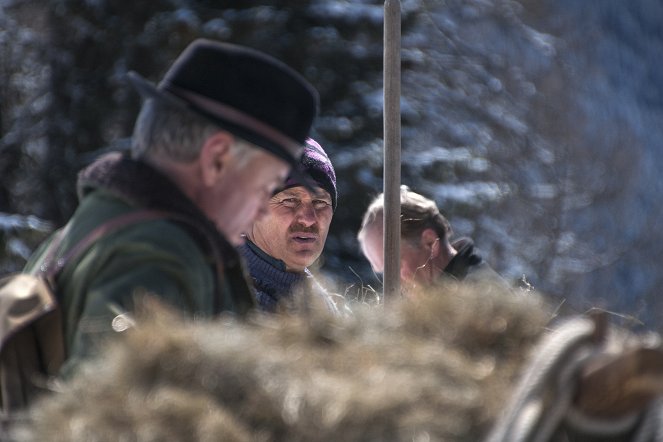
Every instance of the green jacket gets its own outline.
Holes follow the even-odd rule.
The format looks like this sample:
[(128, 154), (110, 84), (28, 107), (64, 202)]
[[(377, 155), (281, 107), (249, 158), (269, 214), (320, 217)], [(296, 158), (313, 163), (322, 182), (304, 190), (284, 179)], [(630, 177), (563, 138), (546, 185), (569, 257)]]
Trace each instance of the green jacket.
[[(70, 220), (58, 256), (62, 256), (95, 227), (120, 215), (143, 208), (163, 210), (191, 221), (186, 223), (171, 219), (159, 219), (139, 222), (110, 233), (94, 243), (88, 251), (65, 267), (57, 282), (57, 291), (63, 313), (65, 347), (68, 357), (62, 372), (66, 376), (82, 359), (91, 355), (101, 339), (113, 334), (112, 321), (118, 314), (133, 311), (136, 298), (151, 293), (191, 317), (210, 318), (224, 311), (244, 313), (254, 306), (254, 299), (238, 254), (209, 221), (167, 178), (143, 163), (115, 154), (100, 160), (81, 173), (79, 180), (80, 205)], [(47, 242), (35, 254), (26, 267), (27, 272), (41, 264)]]

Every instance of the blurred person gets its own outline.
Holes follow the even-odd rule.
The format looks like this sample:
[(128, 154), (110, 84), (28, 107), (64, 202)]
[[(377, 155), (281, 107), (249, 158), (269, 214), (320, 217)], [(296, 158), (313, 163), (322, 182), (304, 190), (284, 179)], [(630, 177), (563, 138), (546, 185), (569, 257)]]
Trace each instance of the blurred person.
[[(131, 224), (94, 242), (88, 251), (65, 267), (56, 284), (62, 312), (66, 361), (61, 373), (67, 375), (84, 359), (95, 352), (100, 339), (112, 335), (118, 320), (129, 317), (140, 297), (150, 293), (194, 318), (211, 318), (226, 310), (242, 315), (256, 305), (236, 248), (243, 240), (241, 235), (266, 208), (267, 201), (296, 165), (317, 112), (318, 94), (298, 73), (272, 57), (249, 48), (202, 39), (198, 39), (189, 45), (171, 66), (157, 87), (136, 73), (129, 73), (129, 80), (145, 99), (135, 125), (130, 154), (113, 153), (99, 159), (80, 173), (78, 180), (79, 206), (65, 228), (58, 256), (66, 256), (72, 247), (101, 225), (126, 215), (149, 209), (164, 212), (164, 217)], [(44, 263), (47, 242), (29, 260), (26, 271), (37, 268)]]
[(308, 188), (302, 180), (296, 176), (290, 176), (282, 187), (270, 198), (266, 214), (255, 221), (246, 233), (247, 242), (239, 248), (246, 261), (257, 295), (258, 306), (264, 311), (273, 312), (286, 301), (291, 304), (296, 290), (301, 291), (306, 298), (316, 301), (323, 301), (330, 311), (337, 312), (337, 308), (331, 296), (313, 275), (309, 269), (322, 253), (337, 202), (336, 176), (332, 163), (323, 149), (315, 140), (308, 138), (298, 167), (301, 174), (313, 180), (313, 188)]
[[(488, 280), (503, 284), (507, 284), (483, 259), (470, 238), (461, 238), (452, 242), (450, 239), (453, 233), (450, 223), (440, 212), (435, 202), (411, 190), (406, 186), (401, 186), (400, 197), (401, 210), (400, 277), (406, 293), (416, 286), (427, 287), (445, 279), (473, 282), (484, 280)], [(361, 250), (370, 263), (374, 272), (383, 274), (384, 268), (383, 221), (384, 215), (384, 194), (380, 194), (374, 199), (365, 212), (358, 235)]]

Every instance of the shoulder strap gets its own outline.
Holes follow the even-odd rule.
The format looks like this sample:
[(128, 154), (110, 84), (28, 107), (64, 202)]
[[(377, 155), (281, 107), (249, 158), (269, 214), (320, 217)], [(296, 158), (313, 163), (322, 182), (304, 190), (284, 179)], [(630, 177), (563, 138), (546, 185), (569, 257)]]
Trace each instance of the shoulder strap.
[[(233, 272), (229, 275), (225, 274), (223, 252), (215, 240), (203, 226), (195, 220), (184, 215), (163, 210), (149, 209), (142, 209), (127, 213), (111, 219), (95, 228), (69, 250), (64, 256), (55, 260), (61, 241), (66, 235), (68, 226), (63, 229), (53, 241), (47, 252), (47, 256), (38, 272), (53, 286), (57, 277), (66, 265), (82, 255), (97, 240), (123, 227), (140, 222), (157, 219), (167, 219), (190, 226), (205, 236), (211, 248), (218, 277), (230, 276), (230, 279), (241, 278), (246, 286), (245, 275), (241, 272)], [(238, 295), (233, 301), (238, 311), (245, 312), (255, 305), (251, 302), (247, 302)], [(220, 310), (222, 305), (216, 305), (216, 311)], [(217, 284), (222, 285), (223, 281), (219, 279)], [(222, 302), (217, 295), (217, 303)], [(231, 283), (237, 285), (237, 280)]]

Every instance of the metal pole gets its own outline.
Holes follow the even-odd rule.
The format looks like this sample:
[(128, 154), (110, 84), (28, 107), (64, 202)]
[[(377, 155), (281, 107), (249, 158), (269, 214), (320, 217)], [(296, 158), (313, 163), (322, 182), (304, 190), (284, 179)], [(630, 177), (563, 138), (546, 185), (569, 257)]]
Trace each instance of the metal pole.
[(384, 7), (384, 59), (383, 63), (384, 87), (383, 97), (384, 103), (383, 123), (384, 129), (384, 172), (383, 176), (384, 200), (384, 236), (383, 240), (384, 248), (384, 292), (385, 300), (390, 300), (400, 295), (400, 217), (401, 147), (400, 95), (401, 78), (400, 65), (401, 19), (400, 0), (386, 0)]

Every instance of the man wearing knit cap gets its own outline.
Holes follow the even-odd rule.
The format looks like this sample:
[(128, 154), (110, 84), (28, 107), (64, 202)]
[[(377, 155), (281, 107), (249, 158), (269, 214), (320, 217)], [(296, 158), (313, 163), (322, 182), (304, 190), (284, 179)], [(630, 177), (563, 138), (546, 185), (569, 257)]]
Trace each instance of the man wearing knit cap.
[(247, 240), (240, 250), (246, 261), (256, 290), (258, 305), (262, 310), (272, 312), (287, 299), (291, 299), (294, 291), (302, 289), (307, 297), (312, 296), (314, 301), (323, 301), (329, 310), (335, 313), (337, 310), (330, 296), (311, 274), (309, 268), (321, 255), (337, 203), (336, 177), (332, 164), (322, 147), (309, 137), (299, 164), (299, 173), (314, 181), (306, 183), (291, 175), (283, 187), (273, 195), (269, 202), (267, 213), (256, 221), (246, 233)]

